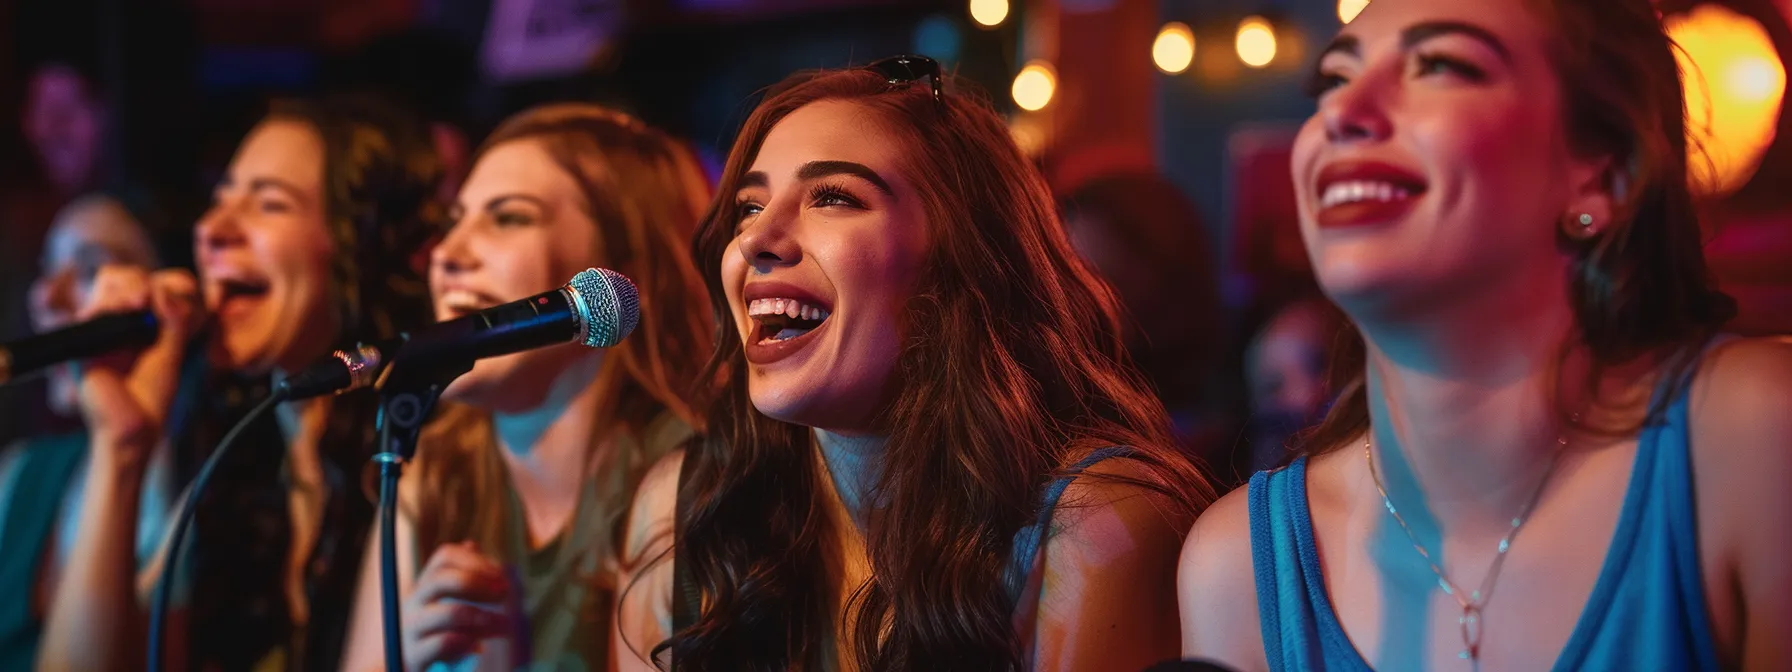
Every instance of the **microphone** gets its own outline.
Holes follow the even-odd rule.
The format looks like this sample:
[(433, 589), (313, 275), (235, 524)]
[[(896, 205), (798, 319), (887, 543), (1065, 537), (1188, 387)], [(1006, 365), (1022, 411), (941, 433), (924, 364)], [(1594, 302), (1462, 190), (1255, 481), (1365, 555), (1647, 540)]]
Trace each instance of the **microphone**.
[(104, 315), (58, 330), (0, 344), (0, 383), (61, 363), (88, 358), (122, 349), (146, 347), (154, 343), (158, 335), (159, 322), (150, 310)]
[(337, 351), (277, 385), (275, 391), (288, 401), (367, 388), (376, 382), (384, 368), (403, 367), (404, 376), (432, 375), (470, 366), (473, 361), (563, 343), (580, 343), (593, 348), (613, 347), (636, 328), (639, 318), (639, 297), (633, 282), (612, 270), (592, 268), (577, 274), (564, 287), (423, 328), (412, 334), (380, 343), (360, 345), (353, 349)]

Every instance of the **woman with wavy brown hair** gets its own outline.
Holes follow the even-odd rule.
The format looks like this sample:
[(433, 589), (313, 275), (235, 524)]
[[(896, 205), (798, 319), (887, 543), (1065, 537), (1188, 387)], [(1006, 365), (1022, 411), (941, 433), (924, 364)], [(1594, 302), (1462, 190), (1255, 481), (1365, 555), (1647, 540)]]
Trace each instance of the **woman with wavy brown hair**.
[(1303, 237), (1320, 284), (1354, 326), (1341, 360), (1339, 398), (1289, 467), (1259, 475), (1204, 514), (1189, 535), (1180, 577), (1185, 651), (1244, 670), (1487, 669), (1517, 670), (1788, 669), (1792, 636), (1792, 488), (1792, 344), (1718, 336), (1735, 307), (1710, 280), (1689, 185), (1685, 106), (1674, 47), (1649, 0), (1511, 0), (1475, 3), (1375, 0), (1322, 53), (1314, 79), (1318, 108), (1296, 137), (1292, 163)]
[(712, 366), (724, 387), (709, 412), (710, 435), (657, 465), (642, 485), (631, 520), (615, 651), (622, 670), (670, 663), (687, 670), (1133, 669), (1175, 655), (1173, 576), (1180, 529), (1212, 495), (1206, 480), (1173, 446), (1165, 411), (1126, 360), (1113, 293), (1072, 250), (1047, 187), (985, 101), (948, 88), (932, 60), (897, 56), (861, 69), (794, 75), (761, 101), (737, 139), (722, 178), (721, 194), (695, 241), (719, 329)]
[[(505, 121), (484, 144), (450, 214), (455, 223), (431, 255), (431, 285), (438, 319), (448, 320), (551, 289), (589, 266), (610, 268), (634, 280), (640, 291), (640, 323), (632, 336), (606, 351), (568, 344), (483, 360), (447, 388), (444, 397), (453, 402), (422, 436), (416, 467), (405, 477), (398, 528), (405, 662), (414, 671), (477, 654), (487, 669), (605, 669), (615, 581), (615, 559), (627, 509), (644, 471), (699, 426), (690, 399), (712, 327), (700, 297), (704, 290), (685, 246), (710, 193), (693, 153), (672, 138), (625, 115), (592, 105), (560, 104), (534, 108)], [(377, 669), (382, 664), (377, 565), (369, 559), (364, 573), (346, 670)]]

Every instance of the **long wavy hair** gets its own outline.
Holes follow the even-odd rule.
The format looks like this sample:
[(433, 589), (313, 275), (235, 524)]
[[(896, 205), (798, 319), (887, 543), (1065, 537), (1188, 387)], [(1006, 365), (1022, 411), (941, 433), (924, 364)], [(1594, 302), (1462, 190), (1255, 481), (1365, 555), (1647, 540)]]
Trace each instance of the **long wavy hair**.
[[(1686, 105), (1673, 45), (1650, 0), (1527, 0), (1527, 5), (1553, 29), (1549, 56), (1559, 78), (1564, 120), (1573, 149), (1585, 155), (1613, 156), (1613, 193), (1618, 197), (1611, 224), (1584, 242), (1560, 233), (1559, 244), (1573, 256), (1569, 292), (1578, 334), (1564, 347), (1583, 346), (1591, 356), (1589, 386), (1614, 367), (1647, 357), (1660, 359), (1668, 383), (1685, 385), (1704, 345), (1735, 313), (1735, 302), (1716, 288), (1703, 255), (1703, 232), (1689, 182), (1689, 142), (1686, 131)], [(1299, 451), (1310, 456), (1341, 448), (1369, 428), (1364, 341), (1354, 325), (1339, 337), (1331, 377), (1337, 398), (1324, 420), (1299, 441)], [(1660, 395), (1641, 422), (1654, 422), (1674, 395)], [(1617, 433), (1635, 431), (1635, 426), (1602, 428)]]
[[(711, 349), (711, 321), (703, 300), (704, 289), (686, 245), (710, 199), (709, 182), (689, 147), (627, 115), (590, 104), (555, 104), (530, 109), (503, 122), (480, 147), (478, 156), (510, 142), (536, 141), (580, 188), (585, 212), (597, 226), (596, 248), (590, 251), (597, 265), (618, 271), (635, 282), (640, 292), (640, 319), (636, 332), (606, 353), (597, 376), (602, 387), (587, 455), (605, 455), (606, 463), (592, 466), (598, 478), (597, 519), (579, 523), (601, 528), (589, 552), (610, 559), (619, 547), (629, 504), (644, 473), (670, 446), (651, 446), (643, 434), (655, 420), (668, 412), (695, 429), (703, 425), (692, 399), (705, 353)], [(457, 405), (429, 428), (418, 459), (419, 486), (414, 516), (419, 549), (470, 538), (488, 553), (505, 554), (507, 472), (500, 456), (488, 412)], [(632, 450), (597, 450), (621, 436)], [(614, 590), (614, 576), (594, 577), (601, 589)]]
[[(710, 433), (687, 452), (689, 478), (678, 495), (689, 502), (676, 554), (702, 593), (697, 621), (654, 649), (655, 659), (669, 651), (681, 668), (699, 670), (824, 669), (831, 655), (856, 659), (861, 669), (1015, 669), (1024, 660), (1002, 576), (1015, 533), (1039, 515), (1043, 486), (1094, 448), (1132, 445), (1141, 479), (1122, 479), (1160, 494), (1189, 519), (1214, 497), (1213, 488), (1187, 457), (1173, 449), (1165, 410), (1127, 360), (1116, 298), (1069, 244), (1046, 183), (1011, 140), (1007, 128), (984, 99), (956, 91), (937, 102), (926, 85), (894, 87), (868, 70), (799, 73), (769, 92), (744, 125), (725, 166), (717, 199), (694, 242), (719, 327), (711, 367), (721, 387), (709, 413)], [(874, 578), (853, 593), (846, 614), (839, 614), (826, 559), (834, 534), (825, 511), (827, 481), (815, 463), (810, 428), (769, 419), (754, 408), (748, 395), (743, 347), (723, 291), (719, 267), (735, 228), (731, 198), (771, 129), (793, 111), (819, 100), (852, 100), (903, 140), (904, 172), (919, 194), (932, 243), (901, 319), (906, 337), (897, 373), (901, 387), (877, 420), (889, 433), (865, 541)], [(855, 648), (836, 652), (826, 643), (849, 632)]]
[[(317, 445), (329, 490), (317, 540), (305, 573), (308, 624), (297, 642), (284, 589), (291, 527), (284, 473), (284, 440), (269, 416), (244, 436), (256, 445), (236, 451), (223, 465), (198, 507), (192, 550), (192, 576), (198, 577), (191, 607), (189, 659), (226, 669), (248, 669), (274, 648), (287, 647), (287, 663), (300, 669), (336, 664), (374, 510), (358, 479), (378, 443), (372, 431), (378, 398), (369, 390), (332, 399), (326, 431)], [(319, 133), (324, 153), (322, 183), (325, 223), (336, 252), (331, 261), (330, 291), (340, 316), (337, 347), (388, 338), (434, 321), (419, 254), (439, 223), (441, 208), (432, 196), (443, 171), (423, 126), (405, 110), (368, 95), (277, 101), (263, 119), (301, 122)], [(176, 468), (183, 483), (249, 405), (267, 393), (267, 378), (245, 379), (234, 371), (210, 371), (201, 393), (182, 401), (192, 418), (174, 431), (181, 441)]]

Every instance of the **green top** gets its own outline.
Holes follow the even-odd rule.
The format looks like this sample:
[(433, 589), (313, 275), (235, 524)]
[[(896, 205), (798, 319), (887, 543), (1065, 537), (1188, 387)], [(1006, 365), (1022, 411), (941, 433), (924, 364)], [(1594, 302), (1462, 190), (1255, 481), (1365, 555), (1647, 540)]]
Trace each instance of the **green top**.
[[(603, 580), (599, 573), (613, 571), (613, 562), (591, 552), (595, 541), (627, 512), (599, 511), (598, 479), (628, 477), (622, 473), (604, 473), (585, 481), (571, 519), (561, 532), (539, 548), (530, 549), (524, 509), (509, 477), (504, 478), (506, 527), (503, 556), (523, 559), (512, 569), (512, 582), (521, 584), (521, 600), (512, 606), (528, 617), (520, 627), (518, 640), (527, 640), (529, 648), (517, 647), (512, 653), (519, 670), (530, 672), (582, 672), (607, 670), (614, 596), (613, 581)], [(690, 427), (669, 412), (658, 416), (642, 433), (645, 446), (634, 446), (632, 438), (620, 437), (617, 450), (645, 450), (643, 464), (649, 465), (680, 445), (693, 433)], [(416, 557), (420, 563), (428, 554), (419, 552)]]

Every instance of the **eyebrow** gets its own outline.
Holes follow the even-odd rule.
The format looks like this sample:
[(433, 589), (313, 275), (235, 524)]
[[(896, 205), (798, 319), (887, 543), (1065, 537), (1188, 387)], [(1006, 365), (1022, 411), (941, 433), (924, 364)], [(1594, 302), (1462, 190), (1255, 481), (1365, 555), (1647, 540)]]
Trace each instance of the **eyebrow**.
[(1441, 36), (1455, 34), (1462, 35), (1481, 41), (1505, 62), (1511, 65), (1511, 54), (1502, 42), (1490, 31), (1469, 23), (1450, 21), (1438, 21), (1416, 24), (1402, 31), (1401, 42), (1402, 50), (1408, 50), (1420, 43)]
[(253, 192), (268, 188), (278, 189), (286, 192), (296, 198), (303, 198), (304, 192), (294, 185), (277, 178), (263, 177), (251, 180), (248, 186), (249, 191)]
[[(1463, 35), (1481, 41), (1508, 64), (1512, 63), (1510, 52), (1500, 40), (1490, 31), (1470, 23), (1451, 21), (1436, 21), (1416, 24), (1405, 29), (1401, 36), (1401, 47), (1404, 52), (1421, 43), (1434, 38), (1452, 34)], [(1318, 60), (1322, 60), (1333, 52), (1360, 57), (1360, 39), (1353, 35), (1339, 35), (1319, 52)]]
[(845, 161), (812, 161), (804, 164), (797, 172), (798, 179), (805, 181), (842, 174), (857, 177), (870, 183), (887, 196), (894, 196), (893, 191), (889, 184), (871, 168), (861, 164)]
[(524, 201), (533, 204), (538, 208), (544, 210), (548, 209), (545, 201), (532, 195), (524, 194), (504, 194), (488, 199), (483, 209), (487, 211), (494, 211), (511, 201)]

